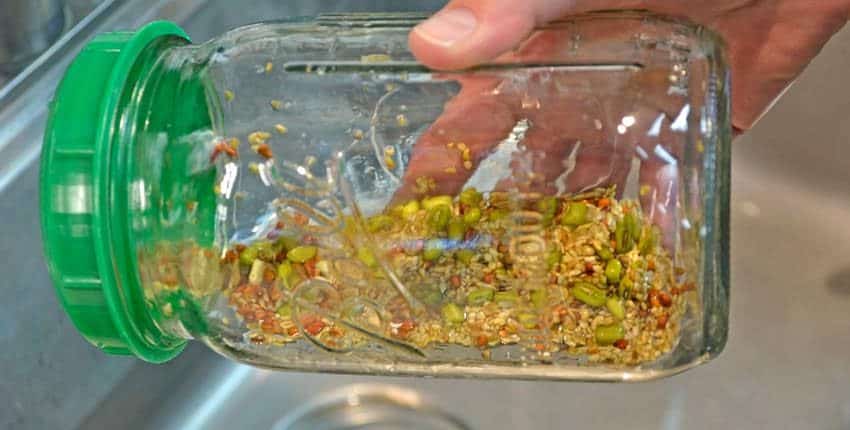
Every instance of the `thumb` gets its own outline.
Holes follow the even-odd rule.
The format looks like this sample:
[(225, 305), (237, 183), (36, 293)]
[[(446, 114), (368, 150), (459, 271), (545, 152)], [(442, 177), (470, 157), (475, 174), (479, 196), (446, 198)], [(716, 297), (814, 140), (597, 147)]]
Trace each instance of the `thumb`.
[(574, 5), (574, 0), (454, 0), (433, 16), (414, 28), (409, 37), (409, 46), (414, 54), (421, 62), (430, 67), (443, 70), (466, 68), (491, 59), (513, 48), (529, 35), (537, 24), (543, 23), (569, 12)]

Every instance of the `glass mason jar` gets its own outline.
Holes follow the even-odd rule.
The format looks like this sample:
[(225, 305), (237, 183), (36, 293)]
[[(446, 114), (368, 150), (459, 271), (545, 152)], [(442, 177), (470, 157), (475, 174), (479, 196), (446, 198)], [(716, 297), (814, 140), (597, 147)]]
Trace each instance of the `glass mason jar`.
[(272, 368), (354, 373), (599, 380), (643, 380), (677, 373), (716, 357), (726, 342), (728, 321), (729, 84), (720, 40), (701, 26), (635, 11), (581, 15), (539, 28), (519, 48), (475, 69), (451, 72), (430, 70), (417, 63), (407, 48), (407, 33), (422, 17), (395, 14), (341, 15), (259, 24), (236, 29), (202, 45), (192, 45), (174, 24), (157, 22), (134, 33), (108, 33), (93, 39), (70, 67), (52, 102), (42, 161), (42, 219), (47, 259), (61, 302), (83, 336), (103, 350), (161, 363), (176, 355), (191, 338), (234, 360)]

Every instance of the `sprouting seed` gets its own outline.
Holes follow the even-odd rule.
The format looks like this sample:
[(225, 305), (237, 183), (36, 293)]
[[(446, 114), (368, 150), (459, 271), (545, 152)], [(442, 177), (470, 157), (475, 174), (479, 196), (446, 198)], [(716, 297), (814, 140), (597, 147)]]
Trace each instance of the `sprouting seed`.
[(253, 162), (250, 162), (248, 166), (249, 171), (255, 174), (259, 174), (259, 166), (257, 163)]
[(266, 142), (271, 136), (271, 134), (267, 132), (260, 131), (256, 131), (249, 134), (248, 137), (249, 142), (253, 147)]
[(464, 151), (468, 150), (468, 146), (464, 143), (462, 142), (458, 142), (456, 145), (458, 150), (460, 151)]
[(449, 142), (446, 144), (446, 148), (449, 149), (453, 149), (455, 146), (456, 145), (455, 142)]
[(384, 149), (384, 154), (391, 157), (392, 156), (395, 154), (395, 148), (392, 146), (386, 146)]
[(233, 100), (235, 97), (235, 95), (233, 91), (229, 90), (225, 90), (224, 92), (225, 100), (229, 102)]
[(239, 147), (241, 143), (239, 139), (234, 137), (235, 138), (231, 138), (227, 141), (229, 145), (232, 149), (237, 150)]
[(267, 132), (261, 131), (256, 131), (250, 134), (249, 135), (249, 139), (253, 138), (261, 140), (266, 140), (271, 137), (271, 134)]
[(222, 152), (233, 158), (238, 158), (238, 154), (237, 150), (225, 141), (221, 141), (215, 145), (212, 152), (210, 156), (210, 163), (214, 162)]
[(465, 161), (469, 161), (471, 160), (471, 156), (470, 151), (468, 148), (464, 148), (462, 151), (462, 159)]
[(651, 187), (648, 185), (641, 185), (639, 191), (640, 196), (645, 196), (649, 194), (651, 190)]
[(276, 124), (274, 127), (277, 132), (282, 135), (287, 133), (288, 130), (287, 127), (281, 124)]
[(270, 106), (271, 106), (273, 110), (277, 111), (281, 109), (283, 105), (282, 101), (274, 99), (270, 101)]
[(622, 264), (619, 260), (615, 259), (610, 259), (607, 263), (604, 270), (604, 273), (609, 283), (613, 284), (617, 284), (620, 280), (622, 275), (623, 268)]
[(702, 140), (698, 140), (696, 144), (696, 148), (697, 152), (702, 153), (703, 153), (705, 149), (704, 144)]
[(457, 171), (455, 167), (453, 166), (449, 166), (444, 169), (444, 172), (450, 174), (455, 174)]
[(314, 165), (317, 161), (316, 157), (312, 155), (307, 155), (304, 160), (304, 164), (306, 167), (310, 167)]
[(386, 167), (390, 170), (394, 170), (396, 166), (396, 164), (392, 157), (388, 156), (384, 156), (384, 160)]
[(269, 159), (273, 158), (272, 150), (271, 149), (268, 144), (264, 143), (260, 143), (262, 144), (257, 145), (255, 149), (256, 152), (263, 157), (267, 159)]
[(265, 65), (264, 69), (265, 73), (269, 73), (272, 72), (273, 68), (273, 63), (271, 62), (267, 62)]
[(358, 129), (354, 129), (352, 132), (352, 136), (357, 140), (361, 140), (364, 136), (364, 132), (362, 130)]
[(473, 166), (471, 161), (467, 161), (469, 160), (465, 161), (464, 161), (463, 165), (466, 170), (471, 170)]
[(402, 127), (406, 127), (408, 124), (408, 120), (404, 114), (397, 114), (396, 119), (398, 126)]

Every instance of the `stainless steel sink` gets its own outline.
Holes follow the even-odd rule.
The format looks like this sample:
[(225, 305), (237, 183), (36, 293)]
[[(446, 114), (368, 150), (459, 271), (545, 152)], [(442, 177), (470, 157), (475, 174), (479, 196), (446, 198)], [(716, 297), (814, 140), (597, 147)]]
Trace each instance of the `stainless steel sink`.
[[(35, 156), (18, 158), (0, 199), (0, 257), (5, 300), (0, 301), (0, 367), (0, 428), (181, 429), (274, 428), (282, 419), (327, 392), (354, 384), (386, 384), (413, 389), (428, 403), (476, 429), (623, 428), (638, 429), (791, 428), (850, 429), (850, 186), (850, 92), (841, 82), (850, 66), (850, 30), (839, 35), (799, 82), (753, 132), (735, 143), (733, 169), (732, 246), (732, 319), (729, 344), (721, 357), (708, 365), (662, 381), (625, 385), (363, 377), (273, 372), (234, 364), (195, 344), (170, 364), (155, 366), (120, 357), (105, 356), (84, 342), (75, 332), (56, 304), (41, 257), (37, 219)], [(336, 10), (433, 9), (442, 2), (303, 1), (298, 9), (282, 2), (255, 0), (245, 2), (177, 1), (119, 2), (99, 28), (131, 27), (159, 16), (179, 20), (197, 42), (241, 24), (258, 20)], [(38, 119), (12, 145), (23, 146), (10, 154), (38, 154)], [(21, 124), (9, 123), (0, 109), (0, 137)], [(46, 73), (53, 85), (42, 84), (42, 104), (59, 75)], [(6, 153), (0, 140), (0, 158)], [(0, 160), (0, 186), (4, 184)]]

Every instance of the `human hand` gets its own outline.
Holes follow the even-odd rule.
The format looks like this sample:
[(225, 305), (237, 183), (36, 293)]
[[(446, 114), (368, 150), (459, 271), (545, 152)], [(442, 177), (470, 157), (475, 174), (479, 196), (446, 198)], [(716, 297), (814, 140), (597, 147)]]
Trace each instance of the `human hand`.
[[(667, 14), (682, 15), (715, 29), (727, 40), (733, 76), (733, 125), (737, 131), (748, 129), (816, 54), (831, 35), (843, 26), (847, 16), (847, 1), (813, 5), (807, 1), (724, 1), (701, 5), (677, 0), (635, 1), (533, 1), (521, 4), (505, 0), (484, 1), (456, 0), (410, 34), (410, 48), (429, 67), (446, 70), (464, 68), (488, 61), (526, 55), (545, 59), (546, 51), (555, 52), (569, 40), (525, 40), (534, 27), (565, 15), (597, 9), (640, 7)], [(580, 191), (596, 184), (622, 186), (636, 147), (650, 153), (659, 143), (675, 160), (681, 147), (669, 144), (682, 139), (671, 136), (669, 126), (688, 101), (673, 97), (635, 104), (632, 111), (626, 106), (599, 106), (588, 100), (576, 99), (558, 100), (556, 91), (546, 92), (547, 85), (537, 85), (536, 101), (547, 106), (537, 111), (523, 108), (521, 89), (512, 92), (503, 79), (481, 75), (461, 78), (461, 91), (447, 104), (440, 118), (420, 137), (412, 155), (399, 197), (407, 198), (414, 194), (414, 179), (427, 176), (435, 179), (434, 194), (456, 194), (472, 173), (464, 167), (456, 149), (448, 146), (451, 142), (462, 142), (468, 147), (473, 172), (498, 142), (506, 138), (520, 117), (534, 123), (523, 140), (529, 160), (514, 172), (535, 172), (535, 181), (502, 181), (499, 187), (530, 188), (552, 193), (556, 178), (565, 172), (565, 159), (575, 154), (566, 192)], [(673, 227), (679, 177), (675, 165), (668, 160), (651, 157), (642, 159), (638, 181), (652, 190), (640, 196), (649, 216), (665, 230)], [(667, 127), (651, 139), (637, 132), (646, 128), (636, 127), (614, 142), (591, 121), (578, 119), (588, 115), (605, 118), (605, 112), (630, 112), (637, 123), (650, 124), (661, 111), (666, 114)], [(625, 80), (624, 95), (632, 85), (652, 86), (666, 81), (667, 74), (662, 70)], [(555, 79), (548, 87), (559, 85)]]
[(489, 60), (512, 49), (531, 33), (534, 27), (564, 16), (593, 10), (614, 9), (646, 9), (658, 13), (685, 17), (714, 30), (724, 38), (728, 46), (728, 55), (733, 77), (732, 125), (739, 131), (748, 130), (819, 52), (825, 43), (844, 26), (850, 16), (850, 0), (721, 0), (715, 1), (659, 0), (533, 0), (518, 2), (511, 0), (454, 0), (433, 17), (416, 27), (410, 34), (409, 43), (411, 49), (421, 62), (433, 68), (443, 70), (466, 68)]

